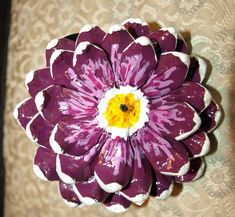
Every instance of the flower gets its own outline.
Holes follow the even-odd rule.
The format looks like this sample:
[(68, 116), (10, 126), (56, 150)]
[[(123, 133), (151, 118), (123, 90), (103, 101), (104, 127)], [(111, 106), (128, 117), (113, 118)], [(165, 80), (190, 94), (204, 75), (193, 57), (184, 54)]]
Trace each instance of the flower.
[(26, 84), (30, 97), (15, 107), (14, 116), (25, 130), (28, 137), (39, 145), (34, 159), (34, 172), (41, 179), (51, 181), (59, 181), (60, 192), (65, 202), (72, 206), (91, 205), (101, 201), (109, 211), (120, 212), (124, 211), (133, 203), (140, 205), (151, 195), (160, 199), (165, 199), (171, 194), (173, 187), (173, 182), (186, 182), (195, 180), (203, 174), (204, 162), (201, 157), (208, 153), (210, 144), (207, 134), (216, 127), (220, 117), (220, 112), (217, 104), (213, 101), (210, 92), (201, 84), (206, 72), (206, 63), (202, 58), (187, 55), (188, 48), (183, 38), (170, 27), (151, 32), (147, 23), (139, 19), (129, 19), (121, 25), (113, 25), (106, 33), (97, 26), (85, 25), (79, 33), (51, 41), (46, 48), (46, 67), (29, 73), (26, 78)]

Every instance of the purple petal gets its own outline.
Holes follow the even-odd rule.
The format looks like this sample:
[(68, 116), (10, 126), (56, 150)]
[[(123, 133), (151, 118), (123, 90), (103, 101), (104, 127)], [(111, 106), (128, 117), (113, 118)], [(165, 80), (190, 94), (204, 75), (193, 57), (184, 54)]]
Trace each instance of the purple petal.
[(192, 81), (200, 83), (202, 83), (205, 77), (207, 69), (207, 63), (202, 58), (198, 57), (190, 57), (190, 64), (188, 74), (186, 80)]
[(27, 125), (26, 128), (26, 135), (34, 142), (38, 143), (38, 144), (47, 148), (51, 149), (50, 145), (49, 144), (49, 138), (51, 134), (53, 127), (53, 125), (49, 123), (43, 118), (38, 114), (36, 114), (30, 121)]
[(103, 189), (107, 192), (115, 192), (120, 190), (129, 183), (133, 172), (132, 165), (132, 161), (133, 155), (130, 143), (122, 139), (114, 139), (108, 138), (105, 142), (101, 150), (98, 160), (98, 162), (95, 168), (95, 176), (97, 181), (101, 187)]
[(52, 152), (52, 151), (48, 149), (43, 147), (39, 147), (37, 150), (34, 160), (34, 166), (33, 168), (36, 175), (43, 180), (47, 180), (51, 181), (58, 180), (59, 178), (56, 171), (56, 154)]
[(174, 28), (170, 27), (166, 28), (163, 28), (148, 35), (148, 37), (152, 40), (153, 44), (157, 42), (159, 44), (161, 52), (175, 51), (177, 42), (177, 34)]
[(133, 174), (132, 178), (130, 182), (125, 188), (120, 191), (121, 195), (123, 196), (130, 201), (139, 205), (143, 204), (146, 199), (148, 199), (152, 183), (152, 179), (151, 166), (148, 161), (145, 157), (143, 152), (139, 145), (134, 137), (132, 137), (131, 142), (134, 154), (133, 170)]
[(104, 204), (107, 209), (112, 212), (116, 213), (120, 213), (124, 212), (130, 207), (131, 203), (131, 202), (126, 199), (117, 192), (117, 193), (112, 194), (105, 200)]
[(164, 199), (168, 198), (171, 194), (173, 189), (173, 178), (171, 176), (167, 176), (160, 173), (156, 171), (155, 170), (153, 180), (153, 184), (151, 190), (151, 195), (157, 198), (158, 199)]
[(51, 79), (50, 68), (44, 68), (42, 69), (41, 69), (29, 72), (26, 77), (25, 82), (26, 88), (27, 86), (28, 91), (33, 98), (39, 91), (40, 91), (54, 84), (54, 82), (52, 78)]
[(85, 94), (58, 86), (52, 86), (38, 93), (35, 98), (35, 103), (37, 107), (38, 112), (47, 120), (51, 123), (57, 123), (58, 119), (64, 116), (72, 116), (79, 119), (89, 120), (97, 114), (97, 101), (93, 98)]
[(141, 88), (145, 95), (150, 98), (156, 98), (168, 93), (172, 90), (176, 89), (181, 86), (187, 74), (190, 61), (189, 56), (185, 54), (177, 52), (170, 52), (161, 54), (157, 67), (157, 68), (151, 76), (145, 85)]
[(77, 38), (75, 46), (76, 47), (82, 42), (87, 41), (93, 44), (100, 46), (105, 35), (105, 32), (98, 27), (99, 26), (94, 26), (87, 24), (81, 30)]
[(83, 42), (78, 45), (75, 51), (73, 59), (73, 63), (75, 70), (78, 74), (80, 83), (83, 87), (84, 91), (91, 96), (94, 96), (101, 99), (106, 91), (114, 86), (114, 75), (110, 63), (109, 63), (107, 55), (104, 50), (88, 42)]
[(75, 42), (72, 40), (66, 38), (62, 38), (60, 39), (54, 39), (49, 42), (46, 49), (46, 65), (47, 67), (50, 66), (50, 60), (52, 55), (54, 51), (59, 50), (69, 50), (73, 51), (75, 48)]
[(218, 105), (212, 100), (210, 104), (200, 115), (202, 122), (201, 129), (208, 133), (212, 132), (217, 126), (219, 122), (221, 117), (221, 113)]
[(186, 138), (198, 130), (201, 124), (201, 120), (199, 116), (195, 110), (189, 105), (186, 103), (180, 102), (176, 102), (174, 103), (170, 103), (161, 105), (155, 104), (150, 105), (149, 119), (150, 117), (149, 123), (150, 127), (156, 130), (157, 131), (159, 131), (166, 136), (176, 140), (181, 140)]
[(52, 132), (50, 139), (50, 144), (53, 150), (57, 153), (62, 153), (64, 152), (68, 154), (76, 156), (81, 155), (88, 151), (94, 146), (96, 145), (98, 141), (103, 130), (97, 127), (97, 123), (93, 123), (96, 121), (92, 120), (85, 124), (79, 119), (70, 118), (66, 118), (66, 119), (59, 121), (55, 126)]
[(177, 175), (183, 175), (188, 171), (189, 167), (189, 162), (188, 155), (186, 150), (182, 144), (174, 140), (169, 141), (165, 139), (160, 135), (155, 132), (146, 126), (146, 127), (138, 131), (137, 138), (145, 153), (146, 158), (147, 157), (154, 169), (163, 174), (176, 176)]
[(23, 128), (25, 129), (27, 124), (28, 124), (30, 120), (34, 117), (37, 112), (37, 109), (33, 99), (32, 98), (28, 98), (18, 104), (16, 106), (13, 113), (14, 117)]
[(205, 164), (203, 160), (200, 158), (195, 158), (190, 160), (190, 168), (188, 172), (185, 175), (173, 177), (176, 182), (187, 182), (194, 181), (201, 177), (203, 173), (205, 168)]
[(212, 98), (210, 92), (203, 86), (197, 83), (193, 82), (186, 82), (182, 84), (182, 86), (175, 90), (165, 97), (164, 96), (164, 100), (169, 101), (167, 102), (172, 102), (176, 101), (181, 102), (186, 102), (196, 109), (196, 111), (200, 113), (201, 112), (211, 103)]
[(122, 54), (120, 67), (118, 70), (122, 85), (128, 85), (135, 86), (139, 87), (139, 86), (143, 85), (156, 67), (157, 63), (157, 59), (151, 42), (147, 37), (141, 36), (143, 37), (138, 38), (125, 49)]
[(77, 196), (74, 192), (73, 189), (73, 185), (64, 183), (60, 181), (59, 184), (59, 190), (61, 195), (66, 203), (67, 204), (72, 207), (75, 207), (82, 204)]
[(93, 176), (87, 181), (81, 182), (77, 182), (74, 186), (74, 190), (81, 202), (86, 205), (91, 205), (95, 204), (99, 202), (103, 202), (109, 195), (110, 194), (101, 189), (94, 176)]
[(97, 145), (92, 147), (88, 152), (81, 156), (75, 156), (60, 154), (57, 155), (56, 162), (56, 170), (58, 174), (58, 175), (63, 182), (69, 184), (73, 184), (78, 181), (83, 181), (87, 180), (93, 175), (94, 171), (94, 167), (97, 162), (98, 153), (103, 141), (99, 141)]
[(184, 39), (182, 35), (178, 33), (178, 37), (177, 42), (176, 51), (182, 52), (188, 54), (189, 52), (189, 48), (187, 43)]
[(108, 33), (106, 34), (102, 43), (102, 47), (107, 53), (112, 65), (113, 71), (115, 75), (116, 82), (118, 82), (119, 78), (119, 75), (115, 72), (117, 72), (120, 66), (121, 55), (123, 51), (128, 45), (134, 41), (133, 37), (132, 37), (128, 31), (124, 29), (124, 27), (117, 25), (113, 25), (115, 26), (111, 26)]
[(138, 18), (132, 18), (125, 20), (122, 24), (130, 33), (134, 38), (137, 38), (141, 36), (145, 36), (149, 35), (150, 32), (150, 28), (148, 24), (144, 21)]
[(50, 71), (51, 75), (54, 80), (55, 84), (59, 85), (64, 86), (71, 89), (78, 89), (75, 87), (79, 86), (79, 82), (76, 73), (74, 72), (73, 65), (73, 59), (74, 53), (73, 51), (63, 50), (55, 50), (52, 55), (50, 61)]
[(186, 147), (189, 153), (189, 156), (192, 157), (198, 157), (206, 155), (209, 152), (210, 148), (210, 141), (207, 135), (204, 131), (200, 130), (194, 133), (194, 134), (187, 138), (181, 141), (183, 142), (183, 143)]

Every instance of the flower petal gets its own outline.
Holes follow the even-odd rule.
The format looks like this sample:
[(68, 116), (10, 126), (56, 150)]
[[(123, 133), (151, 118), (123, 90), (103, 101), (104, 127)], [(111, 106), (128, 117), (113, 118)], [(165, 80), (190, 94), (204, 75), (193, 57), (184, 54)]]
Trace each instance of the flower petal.
[(212, 99), (212, 101), (208, 107), (200, 114), (202, 120), (202, 124), (201, 129), (207, 132), (208, 133), (212, 132), (217, 126), (220, 120), (221, 116), (221, 112), (218, 105)]
[(32, 97), (33, 97), (40, 91), (54, 84), (54, 82), (52, 78), (51, 79), (50, 68), (44, 68), (42, 69), (41, 69), (29, 72), (26, 76), (25, 82), (26, 88), (27, 86), (28, 91)]
[(86, 205), (91, 205), (95, 204), (99, 202), (103, 202), (109, 195), (110, 194), (101, 189), (94, 176), (92, 176), (88, 181), (80, 182), (76, 182), (78, 183), (74, 184), (74, 191), (82, 203)]
[(46, 49), (46, 65), (47, 67), (50, 66), (50, 60), (52, 55), (54, 51), (59, 50), (69, 50), (73, 51), (75, 48), (75, 43), (74, 41), (67, 38), (62, 38), (60, 39), (54, 39), (49, 42)]
[(43, 147), (39, 147), (37, 150), (34, 160), (34, 164), (33, 168), (36, 175), (37, 176), (43, 180), (47, 180), (51, 181), (58, 180), (59, 178), (56, 171), (56, 154), (52, 152), (52, 151), (48, 149)]
[(123, 189), (119, 193), (126, 198), (128, 200), (139, 205), (143, 204), (146, 199), (148, 199), (150, 192), (152, 183), (152, 179), (151, 166), (148, 161), (145, 157), (143, 152), (142, 149), (140, 149), (139, 145), (134, 137), (131, 138), (131, 143), (133, 150), (134, 154), (133, 171), (133, 175), (131, 180), (127, 186)]
[(207, 63), (201, 58), (196, 56), (194, 57), (190, 57), (190, 64), (188, 74), (186, 80), (192, 81), (200, 83), (202, 83), (205, 77), (207, 70)]
[(25, 131), (26, 129), (26, 134), (32, 141), (37, 143), (40, 145), (48, 148), (51, 149), (49, 143), (49, 138), (51, 134), (53, 127), (53, 125), (49, 123), (44, 119), (39, 115), (41, 114), (36, 114), (30, 121), (27, 125)]
[(67, 205), (71, 207), (75, 207), (79, 205), (81, 206), (82, 204), (78, 197), (77, 196), (74, 192), (73, 189), (73, 185), (64, 183), (60, 181), (59, 184), (59, 189), (60, 193), (64, 200)]
[(28, 124), (30, 120), (34, 117), (37, 112), (37, 109), (33, 99), (32, 98), (28, 98), (18, 104), (16, 106), (13, 113), (14, 118), (17, 120), (20, 125), (21, 126), (25, 129), (27, 124)]
[(177, 34), (174, 28), (170, 27), (166, 28), (162, 28), (159, 30), (155, 31), (148, 35), (148, 37), (152, 40), (153, 44), (157, 42), (159, 44), (160, 48), (160, 49), (162, 53), (170, 51), (175, 51), (177, 43)]
[(182, 52), (188, 54), (189, 52), (189, 47), (187, 43), (181, 34), (178, 33), (176, 51)]
[(117, 193), (112, 194), (105, 200), (104, 204), (106, 208), (107, 209), (112, 212), (116, 213), (120, 213), (124, 212), (130, 207), (131, 203), (131, 202), (126, 199), (122, 196), (121, 197), (120, 193), (116, 192)]
[(122, 23), (122, 24), (130, 33), (134, 38), (137, 38), (141, 36), (145, 36), (149, 35), (150, 31), (150, 28), (148, 24), (144, 21), (138, 18), (130, 18), (126, 20)]
[(105, 35), (105, 32), (97, 26), (92, 25), (90, 24), (86, 24), (80, 31), (76, 41), (75, 47), (76, 47), (82, 42), (87, 41), (93, 44), (100, 46), (103, 39)]
[(153, 178), (153, 183), (151, 191), (151, 195), (157, 198), (158, 199), (163, 199), (163, 200), (169, 197), (171, 194), (173, 190), (173, 178), (171, 176), (167, 176), (160, 173), (155, 170)]
[(189, 162), (188, 155), (186, 150), (182, 144), (174, 140), (167, 140), (146, 126), (146, 127), (138, 131), (137, 138), (144, 151), (146, 157), (147, 157), (154, 169), (163, 174), (175, 176), (184, 174), (188, 171), (189, 167)]
[(133, 155), (130, 143), (122, 139), (114, 139), (108, 138), (105, 142), (101, 150), (98, 160), (98, 162), (95, 168), (95, 177), (101, 188), (108, 192), (115, 192), (120, 190), (129, 183), (132, 175), (132, 161)]
[(120, 65), (121, 55), (123, 51), (128, 45), (134, 41), (133, 37), (130, 34), (123, 26), (117, 25), (113, 25), (115, 26), (111, 26), (107, 34), (106, 34), (102, 43), (102, 47), (108, 54), (109, 59), (111, 62), (114, 74), (115, 74), (115, 79), (118, 85), (119, 78), (119, 74), (117, 72), (120, 67)]
[(71, 89), (77, 89), (77, 85), (79, 88), (80, 83), (79, 82), (76, 73), (74, 72), (73, 65), (73, 61), (72, 63), (74, 53), (73, 51), (65, 50), (55, 50), (52, 55), (50, 61), (50, 70), (51, 76), (54, 80), (55, 84), (59, 85), (64, 86)]
[(205, 168), (205, 164), (202, 158), (195, 158), (190, 160), (190, 168), (188, 172), (185, 175), (173, 177), (176, 182), (187, 182), (194, 181), (198, 179), (202, 176), (203, 173)]
[(102, 129), (98, 128), (96, 122), (95, 124), (92, 120), (85, 124), (79, 119), (70, 118), (66, 118), (58, 122), (55, 126), (50, 137), (50, 145), (54, 151), (54, 152), (58, 153), (62, 153), (64, 152), (68, 154), (76, 156), (81, 155), (88, 151), (94, 146), (96, 145), (101, 135), (102, 131)]
[(154, 49), (151, 42), (147, 37), (143, 36), (138, 38), (125, 49), (122, 54), (121, 59), (120, 67), (118, 71), (121, 81), (122, 85), (130, 85), (135, 87), (136, 86), (138, 87), (144, 84), (155, 68), (156, 68), (157, 64), (157, 58), (155, 54)]
[(72, 116), (79, 119), (89, 120), (97, 114), (96, 105), (97, 107), (97, 102), (94, 98), (80, 92), (75, 91), (59, 86), (52, 86), (38, 93), (35, 98), (35, 103), (37, 107), (38, 112), (47, 120), (51, 123), (57, 123), (58, 119), (64, 116)]
[(165, 97), (164, 96), (164, 100), (169, 101), (167, 102), (172, 102), (176, 101), (181, 102), (185, 102), (191, 105), (196, 111), (200, 113), (201, 112), (211, 103), (212, 98), (210, 92), (203, 86), (197, 83), (193, 82), (184, 82), (181, 87), (171, 92), (170, 94)]
[(108, 59), (107, 55), (104, 50), (88, 42), (83, 42), (78, 45), (75, 51), (73, 59), (73, 64), (74, 68), (78, 75), (81, 84), (85, 92), (90, 95), (101, 99), (106, 91), (114, 86), (114, 75)]
[(58, 175), (63, 182), (69, 184), (73, 184), (78, 181), (84, 181), (89, 179), (92, 175), (94, 171), (94, 166), (96, 163), (98, 155), (98, 151), (99, 151), (101, 145), (102, 145), (100, 140), (97, 145), (92, 147), (88, 152), (81, 156), (75, 156), (60, 154), (57, 155), (56, 162), (56, 170), (58, 174)]
[(181, 141), (183, 142), (183, 143), (186, 147), (189, 153), (189, 156), (194, 158), (206, 155), (209, 152), (210, 148), (210, 141), (206, 133), (203, 131), (199, 129), (199, 130), (187, 138)]
[(161, 54), (160, 58), (158, 62), (157, 68), (143, 87), (141, 87), (142, 90), (147, 97), (152, 98), (156, 98), (164, 94), (168, 93), (172, 90), (176, 89), (181, 86), (186, 77), (188, 70), (190, 59), (188, 55), (178, 52), (169, 52)]
[(176, 140), (181, 140), (186, 138), (198, 130), (201, 124), (201, 120), (199, 116), (195, 110), (189, 105), (186, 103), (181, 102), (177, 102), (175, 103), (171, 103), (160, 105), (154, 104), (150, 105), (150, 109), (149, 116), (150, 120), (149, 121), (149, 126), (157, 131), (159, 131), (166, 136)]

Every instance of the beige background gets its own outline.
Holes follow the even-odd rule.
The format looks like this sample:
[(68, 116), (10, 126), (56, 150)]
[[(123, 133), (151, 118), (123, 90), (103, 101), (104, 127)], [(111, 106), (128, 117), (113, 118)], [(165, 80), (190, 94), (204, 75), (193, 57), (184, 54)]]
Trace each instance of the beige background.
[(5, 139), (4, 143), (6, 174), (5, 217), (41, 217), (84, 216), (88, 217), (101, 216), (118, 216), (107, 211), (100, 205), (80, 209), (67, 207), (58, 195), (56, 183), (47, 183), (39, 180), (34, 174), (32, 168), (32, 163), (36, 146), (29, 141), (12, 116), (12, 111), (17, 102), (21, 101), (28, 96), (24, 84), (24, 76), (29, 71), (44, 66), (44, 49), (50, 39), (76, 32), (86, 23), (95, 23), (106, 29), (113, 23), (118, 23), (129, 17), (139, 17), (149, 22), (164, 26), (172, 26), (181, 31), (191, 40), (193, 52), (204, 57), (210, 61), (209, 79), (207, 83), (217, 101), (221, 103), (224, 110), (224, 119), (222, 125), (213, 133), (212, 140), (213, 145), (210, 155), (206, 157), (207, 163), (207, 170), (205, 176), (198, 181), (177, 187), (174, 191), (174, 195), (165, 201), (158, 201), (152, 198), (141, 208), (133, 206), (122, 216), (129, 217), (135, 216), (164, 217), (206, 217), (235, 217), (235, 211), (235, 105), (234, 101), (235, 93), (235, 0), (132, 0), (128, 1), (119, 0), (12, 0), (12, 23), (9, 43), (6, 108), (5, 115)]

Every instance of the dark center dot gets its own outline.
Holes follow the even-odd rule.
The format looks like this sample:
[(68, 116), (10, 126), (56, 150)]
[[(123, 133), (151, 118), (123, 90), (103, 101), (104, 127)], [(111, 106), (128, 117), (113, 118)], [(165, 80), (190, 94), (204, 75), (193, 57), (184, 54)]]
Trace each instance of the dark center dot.
[(128, 106), (124, 104), (120, 104), (120, 109), (124, 112), (128, 111)]

